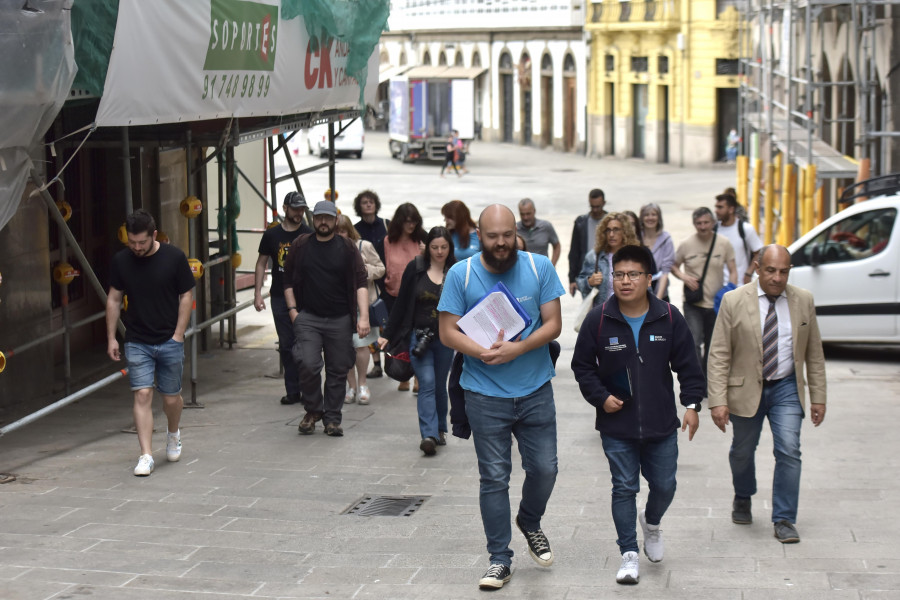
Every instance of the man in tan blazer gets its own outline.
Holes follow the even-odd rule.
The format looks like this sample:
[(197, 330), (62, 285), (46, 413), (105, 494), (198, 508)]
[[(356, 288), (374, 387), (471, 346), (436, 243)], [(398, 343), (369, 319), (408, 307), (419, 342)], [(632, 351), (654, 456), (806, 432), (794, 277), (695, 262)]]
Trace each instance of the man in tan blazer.
[(789, 252), (783, 246), (771, 245), (762, 248), (756, 262), (759, 279), (726, 294), (723, 299), (711, 342), (708, 371), (708, 392), (711, 417), (722, 432), (730, 421), (733, 427), (733, 438), (729, 456), (735, 493), (732, 516), (733, 523), (751, 524), (751, 496), (757, 492), (754, 457), (764, 419), (768, 418), (774, 441), (775, 468), (773, 485), (772, 516), (776, 538), (783, 543), (799, 543), (799, 535), (795, 527), (801, 470), (800, 431), (805, 409), (805, 384), (808, 379), (811, 422), (817, 427), (824, 420), (826, 405), (825, 361), (812, 295), (807, 291), (787, 284), (791, 266)]

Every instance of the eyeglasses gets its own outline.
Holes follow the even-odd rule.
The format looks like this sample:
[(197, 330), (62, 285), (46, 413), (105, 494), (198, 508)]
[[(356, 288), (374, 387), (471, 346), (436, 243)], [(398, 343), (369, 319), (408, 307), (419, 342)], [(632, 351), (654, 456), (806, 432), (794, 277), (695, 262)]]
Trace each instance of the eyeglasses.
[(604, 230), (605, 234), (609, 235), (610, 234), (619, 234), (623, 232), (623, 228), (614, 227), (612, 228), (607, 228)]
[(632, 271), (627, 272), (619, 271), (614, 271), (612, 274), (613, 279), (616, 281), (623, 281), (626, 276), (627, 276), (629, 280), (633, 282), (639, 280), (640, 276), (648, 274), (646, 272)]

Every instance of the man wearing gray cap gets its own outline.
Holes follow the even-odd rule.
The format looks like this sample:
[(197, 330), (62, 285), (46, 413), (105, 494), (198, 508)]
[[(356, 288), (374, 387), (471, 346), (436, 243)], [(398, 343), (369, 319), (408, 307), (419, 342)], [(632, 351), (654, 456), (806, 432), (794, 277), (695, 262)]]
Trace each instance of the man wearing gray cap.
[(278, 345), (283, 367), (286, 395), (281, 398), (281, 404), (289, 405), (300, 402), (300, 394), (299, 371), (292, 355), (292, 350), (294, 343), (294, 334), (284, 295), (283, 275), (286, 255), (291, 244), (298, 236), (313, 231), (302, 221), (307, 208), (307, 203), (302, 193), (292, 191), (285, 196), (283, 207), (284, 217), (280, 225), (272, 226), (264, 232), (259, 245), (259, 255), (255, 268), (254, 284), (255, 288), (254, 305), (257, 311), (265, 310), (265, 303), (262, 297), (262, 287), (265, 277), (265, 271), (270, 259), (272, 280), (270, 291), (271, 306), (278, 339)]
[[(306, 413), (298, 428), (299, 433), (306, 435), (314, 433), (317, 421), (323, 420), (326, 435), (337, 437), (343, 435), (341, 424), (347, 373), (354, 364), (356, 355), (352, 342), (354, 328), (361, 339), (369, 334), (367, 273), (361, 256), (354, 243), (345, 237), (335, 235), (337, 211), (333, 202), (319, 201), (313, 209), (314, 234), (300, 235), (291, 245), (286, 259), (284, 277), (284, 293), (295, 336), (294, 355), (299, 365), (302, 400)], [(325, 368), (325, 390), (323, 395), (321, 383), (321, 371)]]

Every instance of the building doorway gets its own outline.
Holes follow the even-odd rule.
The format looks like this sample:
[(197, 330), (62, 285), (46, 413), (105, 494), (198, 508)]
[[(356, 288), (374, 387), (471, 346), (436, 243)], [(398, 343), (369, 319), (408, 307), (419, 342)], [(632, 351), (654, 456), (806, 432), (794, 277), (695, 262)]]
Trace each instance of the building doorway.
[(657, 117), (658, 129), (657, 139), (658, 149), (657, 154), (658, 162), (665, 163), (669, 163), (669, 86), (658, 86), (658, 94), (657, 105), (659, 113)]
[(567, 54), (564, 61), (563, 78), (563, 145), (564, 151), (574, 151), (576, 147), (576, 92), (577, 72), (574, 59), (571, 54)]
[(499, 75), (500, 106), (501, 140), (504, 142), (513, 142), (513, 68), (511, 56), (508, 52), (504, 52), (500, 58), (498, 71)]
[(633, 105), (632, 109), (633, 129), (633, 149), (632, 156), (638, 158), (645, 158), (645, 138), (647, 114), (649, 109), (648, 98), (648, 89), (646, 84), (633, 84)]
[(615, 131), (616, 125), (615, 102), (615, 83), (606, 83), (605, 86), (606, 109), (607, 119), (605, 142), (607, 148), (606, 155), (615, 155), (616, 149), (616, 138)]
[(528, 146), (532, 144), (532, 134), (533, 130), (532, 123), (532, 65), (530, 57), (527, 53), (523, 53), (520, 58), (519, 65), (520, 107), (521, 107), (520, 118), (520, 127), (522, 134), (521, 144)]
[(553, 142), (553, 70), (552, 59), (549, 53), (545, 53), (542, 58), (541, 65), (541, 147), (551, 146)]
[(716, 161), (722, 161), (726, 159), (725, 147), (729, 131), (733, 128), (736, 129), (738, 121), (738, 90), (734, 88), (717, 88), (717, 114), (716, 137), (716, 149), (713, 155)]

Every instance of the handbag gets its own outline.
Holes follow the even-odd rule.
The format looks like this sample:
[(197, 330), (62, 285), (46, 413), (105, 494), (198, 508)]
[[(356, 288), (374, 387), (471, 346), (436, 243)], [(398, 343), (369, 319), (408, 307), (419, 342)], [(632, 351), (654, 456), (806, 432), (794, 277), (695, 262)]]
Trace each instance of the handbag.
[(380, 297), (370, 304), (369, 311), (370, 326), (383, 329), (387, 326), (389, 315), (385, 302)]
[(713, 251), (717, 235), (717, 229), (714, 229), (713, 233), (714, 233), (713, 237), (700, 279), (698, 281), (698, 286), (696, 290), (693, 290), (685, 286), (684, 293), (685, 302), (689, 304), (697, 304), (703, 301), (703, 285)]
[[(402, 382), (408, 381), (414, 374), (414, 371), (410, 361), (408, 340), (405, 344), (402, 341), (398, 343), (389, 343), (385, 350), (384, 372), (391, 378), (397, 381)], [(409, 340), (409, 335), (398, 338)]]
[(592, 288), (588, 295), (583, 300), (576, 317), (574, 328), (576, 332), (580, 331), (581, 326), (588, 313), (592, 310), (594, 304), (594, 300), (599, 292), (599, 288)]

